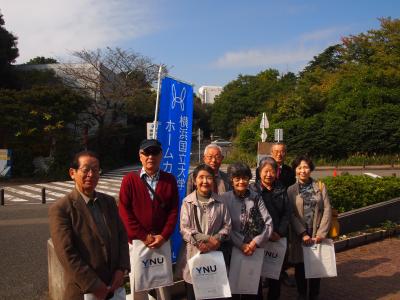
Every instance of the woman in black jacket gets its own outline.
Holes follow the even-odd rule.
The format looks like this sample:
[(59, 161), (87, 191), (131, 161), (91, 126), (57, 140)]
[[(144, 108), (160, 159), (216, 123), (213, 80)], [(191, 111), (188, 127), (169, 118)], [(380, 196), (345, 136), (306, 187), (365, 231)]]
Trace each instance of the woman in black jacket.
[[(260, 162), (258, 170), (259, 174), (259, 180), (252, 184), (251, 189), (258, 192), (261, 196), (268, 211), (272, 218), (273, 226), (273, 231), (270, 236), (269, 240), (273, 242), (280, 240), (283, 237), (287, 237), (288, 233), (288, 227), (292, 212), (285, 187), (280, 182), (276, 180), (276, 174), (278, 166), (275, 160), (271, 157), (265, 157)], [(281, 282), (278, 280), (270, 279), (269, 281), (268, 300), (280, 299), (280, 288)]]

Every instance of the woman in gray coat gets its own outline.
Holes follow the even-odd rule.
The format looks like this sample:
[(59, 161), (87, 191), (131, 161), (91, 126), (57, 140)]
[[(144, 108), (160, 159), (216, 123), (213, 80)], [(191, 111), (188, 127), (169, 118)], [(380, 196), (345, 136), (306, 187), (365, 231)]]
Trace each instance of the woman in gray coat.
[[(252, 176), (250, 168), (245, 163), (236, 163), (228, 166), (228, 174), (234, 191), (225, 192), (221, 197), (228, 210), (232, 220), (232, 225), (231, 240), (234, 246), (241, 250), (243, 254), (249, 256), (253, 254), (257, 248), (261, 248), (265, 246), (272, 232), (272, 220), (268, 212), (260, 195), (249, 189), (249, 182)], [(232, 299), (250, 300), (251, 299), (263, 299), (261, 282), (259, 284), (258, 295), (243, 295), (233, 294)]]
[(193, 174), (196, 189), (184, 199), (181, 209), (180, 222), (180, 231), (184, 241), (184, 245), (177, 263), (177, 269), (184, 273), (182, 275), (185, 282), (187, 297), (188, 300), (195, 300), (194, 290), (193, 289), (192, 280), (187, 261), (199, 252), (204, 253), (215, 250), (219, 250), (222, 242), (228, 238), (231, 228), (231, 219), (227, 209), (217, 194), (212, 192), (214, 184), (214, 171), (208, 165), (202, 164), (194, 169)]
[[(311, 178), (311, 173), (315, 168), (313, 162), (306, 156), (299, 156), (293, 161), (292, 166), (296, 174), (297, 182), (288, 188), (288, 195), (293, 211), (291, 222), (291, 247), (289, 253), (289, 261), (295, 265), (295, 274), (297, 289), (299, 294), (298, 299), (306, 299), (307, 287), (307, 283), (305, 277), (303, 256), (302, 245), (310, 246), (316, 243), (320, 243), (323, 239), (327, 237), (331, 224), (331, 206), (325, 185)], [(309, 279), (309, 291), (311, 300), (318, 299), (320, 284), (320, 278)]]

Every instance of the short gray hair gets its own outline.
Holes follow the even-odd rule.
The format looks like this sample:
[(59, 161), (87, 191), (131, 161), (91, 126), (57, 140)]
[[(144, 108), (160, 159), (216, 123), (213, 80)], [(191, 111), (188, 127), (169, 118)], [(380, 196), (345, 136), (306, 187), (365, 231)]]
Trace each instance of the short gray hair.
[(274, 158), (270, 156), (266, 156), (260, 160), (259, 166), (258, 169), (260, 173), (264, 166), (268, 164), (268, 165), (272, 166), (276, 173), (278, 166), (278, 165)]
[(207, 151), (212, 148), (217, 149), (218, 149), (221, 154), (222, 154), (222, 148), (216, 144), (210, 143), (212, 144), (208, 144), (205, 148), (204, 151), (204, 155), (206, 155)]

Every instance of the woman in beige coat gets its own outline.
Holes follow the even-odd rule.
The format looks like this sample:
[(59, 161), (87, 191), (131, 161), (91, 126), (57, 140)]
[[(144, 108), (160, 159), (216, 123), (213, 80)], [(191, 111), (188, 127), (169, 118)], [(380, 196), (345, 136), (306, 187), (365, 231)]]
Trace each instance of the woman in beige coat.
[[(291, 222), (291, 242), (289, 254), (289, 261), (295, 265), (295, 274), (297, 289), (299, 294), (298, 299), (306, 299), (307, 287), (307, 283), (305, 278), (303, 256), (302, 245), (310, 246), (316, 243), (320, 243), (323, 239), (327, 237), (331, 224), (331, 207), (326, 188), (324, 184), (311, 178), (311, 173), (314, 169), (314, 163), (306, 156), (299, 156), (292, 162), (292, 167), (296, 174), (297, 182), (293, 185), (289, 187), (287, 192), (293, 211)], [(309, 285), (310, 299), (314, 300), (318, 298), (320, 286), (320, 278), (314, 278), (309, 280)]]
[(187, 262), (192, 257), (199, 252), (204, 253), (220, 249), (221, 243), (228, 238), (231, 230), (231, 219), (228, 210), (222, 202), (218, 195), (212, 192), (214, 184), (214, 171), (208, 165), (202, 164), (194, 169), (193, 174), (196, 189), (184, 199), (181, 209), (180, 222), (180, 230), (184, 243), (180, 258), (178, 259), (177, 268), (183, 273), (182, 275), (185, 282), (186, 292), (188, 300), (195, 300), (194, 290), (193, 289), (192, 280)]

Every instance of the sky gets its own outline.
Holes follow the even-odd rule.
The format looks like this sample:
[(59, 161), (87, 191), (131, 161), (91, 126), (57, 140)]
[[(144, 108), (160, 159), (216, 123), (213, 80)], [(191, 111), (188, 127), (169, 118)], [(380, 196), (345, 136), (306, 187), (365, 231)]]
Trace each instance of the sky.
[(239, 74), (252, 75), (269, 68), (277, 69), (282, 73), (301, 71), (314, 56), (320, 53), (329, 46), (340, 43), (341, 38), (379, 28), (379, 17), (400, 18), (400, 0), (339, 0), (333, 1), (237, 0), (84, 0), (0, 0), (0, 9), (5, 21), (5, 28), (17, 36), (20, 55), (15, 63), (23, 63), (36, 56), (54, 57), (61, 62), (70, 62), (72, 51), (86, 50), (109, 47), (116, 47), (137, 52), (152, 59), (154, 63), (167, 65), (172, 76), (194, 84), (196, 89), (203, 85), (212, 85), (223, 86), (236, 79)]

